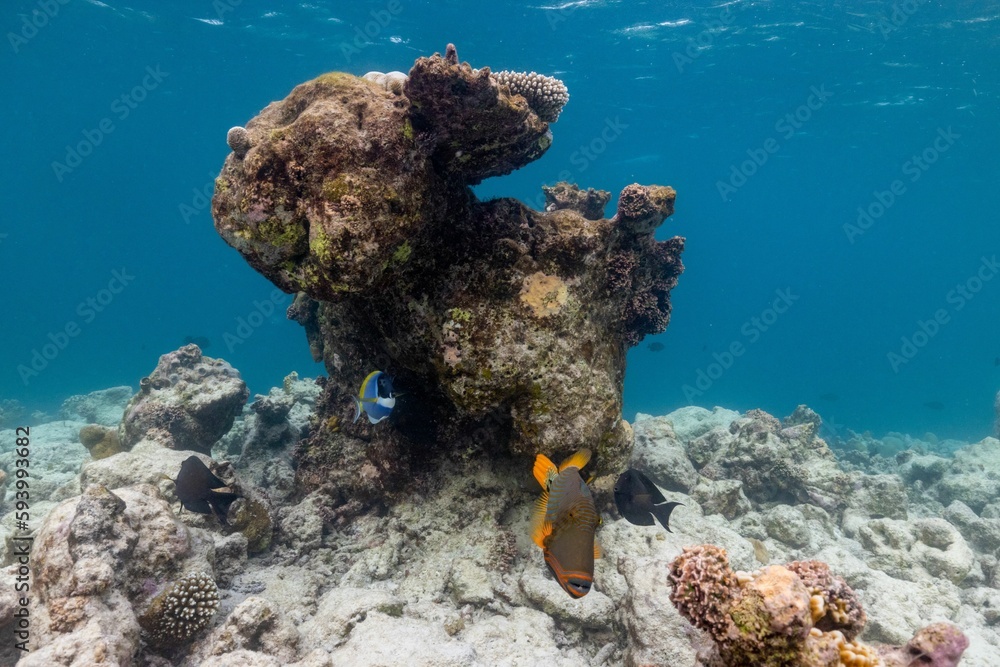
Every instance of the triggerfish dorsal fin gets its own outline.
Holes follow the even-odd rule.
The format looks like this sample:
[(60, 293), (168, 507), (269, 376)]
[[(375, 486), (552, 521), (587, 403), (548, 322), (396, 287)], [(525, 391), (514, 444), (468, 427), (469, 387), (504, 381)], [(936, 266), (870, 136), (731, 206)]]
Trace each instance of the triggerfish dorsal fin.
[(585, 448), (580, 450), (562, 462), (562, 464), (558, 467), (560, 472), (570, 467), (576, 467), (578, 470), (584, 468), (591, 458), (591, 451)]
[(542, 487), (547, 490), (550, 482), (557, 474), (558, 470), (554, 463), (545, 455), (539, 453), (536, 457), (533, 470), (533, 474), (535, 478)]
[(551, 522), (546, 520), (546, 515), (548, 500), (548, 493), (544, 490), (541, 495), (535, 502), (535, 506), (531, 516), (530, 529), (530, 534), (532, 539), (539, 547), (544, 548), (544, 541), (552, 532), (553, 527)]

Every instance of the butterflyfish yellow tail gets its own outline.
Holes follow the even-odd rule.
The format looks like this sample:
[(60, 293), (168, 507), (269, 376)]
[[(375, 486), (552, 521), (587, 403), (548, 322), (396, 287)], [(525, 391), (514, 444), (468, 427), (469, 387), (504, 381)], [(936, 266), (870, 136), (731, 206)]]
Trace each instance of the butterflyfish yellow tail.
[(547, 490), (551, 478), (555, 477), (558, 472), (557, 468), (551, 460), (543, 454), (538, 454), (534, 463), (533, 474), (535, 478), (542, 487)]
[(544, 548), (544, 541), (552, 532), (553, 527), (551, 521), (546, 521), (546, 514), (549, 495), (547, 491), (543, 491), (541, 495), (535, 502), (535, 506), (531, 516), (530, 529), (530, 534), (532, 539), (540, 548)]
[(578, 451), (570, 457), (563, 461), (559, 468), (560, 472), (570, 467), (575, 467), (578, 469), (582, 469), (589, 461), (591, 457), (591, 451), (585, 448)]

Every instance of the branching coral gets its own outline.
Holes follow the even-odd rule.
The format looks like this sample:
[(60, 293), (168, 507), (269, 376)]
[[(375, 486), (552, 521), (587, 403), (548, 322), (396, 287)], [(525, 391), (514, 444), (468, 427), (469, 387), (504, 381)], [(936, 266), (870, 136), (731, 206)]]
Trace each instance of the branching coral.
[(138, 619), (150, 644), (157, 647), (169, 647), (189, 639), (208, 624), (219, 606), (218, 589), (213, 579), (204, 573), (193, 573), (185, 576), (169, 585), (159, 595), (154, 598), (146, 612)]
[(715, 640), (718, 661), (727, 667), (750, 665), (757, 667), (906, 667), (916, 657), (932, 667), (954, 667), (969, 643), (961, 631), (948, 624), (936, 624), (921, 630), (906, 647), (870, 646), (855, 639), (864, 626), (865, 615), (853, 590), (819, 561), (792, 562), (784, 566), (771, 566), (753, 574), (735, 573), (730, 569), (725, 550), (712, 544), (686, 548), (671, 564), (669, 576), (672, 587), (671, 600), (683, 616)]
[(539, 74), (533, 71), (527, 73), (504, 70), (490, 74), (498, 84), (507, 86), (512, 94), (524, 96), (532, 110), (544, 121), (550, 123), (555, 122), (558, 118), (562, 109), (569, 100), (568, 90), (564, 83), (558, 79)]

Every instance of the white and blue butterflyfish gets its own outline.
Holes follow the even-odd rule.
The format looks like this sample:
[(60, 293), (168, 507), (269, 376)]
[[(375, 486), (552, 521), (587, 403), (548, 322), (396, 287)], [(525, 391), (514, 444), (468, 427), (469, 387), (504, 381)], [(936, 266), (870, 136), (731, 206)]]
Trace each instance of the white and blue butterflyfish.
[(363, 411), (371, 424), (377, 424), (387, 418), (395, 407), (396, 397), (391, 378), (383, 372), (376, 370), (369, 374), (363, 381), (358, 395), (355, 399), (356, 414), (353, 421), (357, 422)]

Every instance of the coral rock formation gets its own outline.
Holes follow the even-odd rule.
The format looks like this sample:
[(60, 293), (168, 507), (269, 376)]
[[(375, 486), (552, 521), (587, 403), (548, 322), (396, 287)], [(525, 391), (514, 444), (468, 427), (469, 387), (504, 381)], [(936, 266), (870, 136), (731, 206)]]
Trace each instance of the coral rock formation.
[(671, 598), (680, 613), (697, 627), (707, 632), (715, 642), (716, 653), (711, 664), (732, 667), (751, 665), (763, 667), (908, 667), (917, 659), (923, 664), (945, 667), (955, 666), (969, 642), (959, 629), (948, 624), (935, 624), (922, 630), (904, 647), (876, 647), (863, 644), (855, 639), (865, 625), (865, 614), (855, 593), (843, 580), (832, 575), (825, 564), (817, 561), (793, 562), (783, 566), (769, 566), (754, 574), (732, 572), (725, 549), (711, 545), (687, 547), (670, 565)]
[[(539, 213), (510, 198), (479, 202), (468, 187), (486, 178), (505, 174), (540, 157), (552, 142), (548, 126), (532, 103), (492, 78), (488, 68), (473, 70), (450, 46), (447, 55), (418, 59), (399, 94), (378, 82), (334, 72), (301, 85), (246, 124), (250, 149), (229, 156), (217, 181), (212, 211), (218, 233), (254, 267), (286, 292), (300, 292), (288, 315), (304, 325), (313, 355), (324, 361), (331, 375), (318, 404), (318, 426), (300, 449), (298, 476), (306, 487), (327, 484), (359, 502), (377, 498), (405, 480), (414, 443), (443, 442), (478, 432), (471, 440), (500, 453), (560, 455), (585, 445), (594, 450), (597, 473), (619, 470), (630, 454), (631, 434), (621, 415), (625, 351), (646, 335), (664, 331), (670, 316), (669, 293), (681, 272), (682, 238), (657, 243), (652, 232), (673, 211), (674, 191), (667, 187), (631, 185), (623, 192), (623, 206), (612, 220), (600, 216), (610, 194), (559, 183), (548, 211)], [(403, 394), (390, 422), (375, 428), (350, 424), (354, 397), (363, 378), (375, 368), (391, 374)]]
[(223, 360), (204, 357), (197, 345), (189, 344), (173, 352), (161, 356), (158, 365), (150, 375), (140, 381), (140, 391), (129, 401), (119, 428), (119, 439), (124, 449), (129, 449), (152, 429), (159, 428), (171, 436), (166, 444), (171, 448), (209, 453), (212, 445), (228, 432), (249, 397), (249, 391), (236, 370)]
[(81, 429), (79, 435), (81, 444), (88, 449), (93, 459), (97, 460), (111, 456), (124, 450), (121, 446), (116, 429), (107, 428), (94, 424), (89, 424)]

